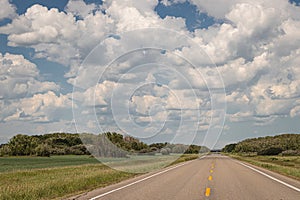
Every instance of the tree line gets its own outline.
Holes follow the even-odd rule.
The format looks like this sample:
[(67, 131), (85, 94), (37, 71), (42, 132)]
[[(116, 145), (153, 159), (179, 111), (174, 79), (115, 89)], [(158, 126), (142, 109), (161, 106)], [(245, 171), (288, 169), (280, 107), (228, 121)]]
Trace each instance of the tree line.
[(79, 134), (63, 133), (55, 133), (40, 135), (30, 135), (19, 134), (12, 137), (7, 144), (0, 144), (0, 156), (40, 156), (63, 155), (91, 155), (101, 157), (125, 157), (129, 154), (145, 155), (154, 155), (158, 153), (165, 155), (172, 153), (176, 153), (197, 154), (203, 152), (208, 152), (209, 148), (196, 145), (173, 144), (167, 143), (156, 143), (148, 145), (131, 136), (126, 136), (113, 132), (106, 132), (98, 135), (86, 133)]
[(271, 136), (248, 139), (247, 139), (237, 143), (234, 143), (226, 145), (222, 150), (223, 152), (230, 153), (243, 153), (261, 155), (300, 155), (300, 134), (283, 134), (281, 135)]

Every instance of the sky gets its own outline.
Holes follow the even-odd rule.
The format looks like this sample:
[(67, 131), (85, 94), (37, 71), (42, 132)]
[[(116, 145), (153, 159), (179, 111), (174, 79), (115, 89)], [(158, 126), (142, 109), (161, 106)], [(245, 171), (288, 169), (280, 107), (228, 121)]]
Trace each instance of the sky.
[(148, 143), (157, 142), (165, 142), (206, 145), (211, 148), (221, 148), (226, 144), (236, 142), (249, 138), (286, 133), (300, 133), (300, 0), (160, 0), (85, 0), (0, 0), (0, 143), (6, 142), (15, 134), (41, 134), (53, 132), (83, 132), (100, 133), (108, 131), (114, 131), (136, 137)]

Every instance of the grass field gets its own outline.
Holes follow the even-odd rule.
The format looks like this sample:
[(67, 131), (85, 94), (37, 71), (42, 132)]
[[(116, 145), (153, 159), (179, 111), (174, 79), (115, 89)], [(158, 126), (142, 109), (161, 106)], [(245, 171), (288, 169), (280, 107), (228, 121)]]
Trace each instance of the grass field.
[(239, 160), (248, 162), (249, 163), (257, 166), (262, 167), (281, 174), (291, 177), (295, 179), (300, 180), (300, 156), (250, 156), (232, 155), (228, 155)]
[(115, 169), (132, 173), (144, 173), (160, 169), (177, 163), (186, 161), (198, 158), (200, 156), (198, 155), (186, 155), (173, 154), (169, 155), (165, 156), (167, 155), (161, 156), (163, 155), (150, 156), (144, 155), (146, 156), (130, 156), (130, 158), (124, 159), (122, 159), (115, 161), (108, 162), (104, 160), (103, 164), (104, 163), (111, 167)]
[[(94, 189), (94, 188), (103, 187), (135, 176), (138, 174), (114, 170), (102, 164), (94, 158), (87, 156), (54, 156), (49, 158), (39, 157), (4, 157), (0, 158), (0, 199), (11, 200), (26, 199), (53, 199), (77, 194)], [(137, 161), (125, 167), (138, 167), (138, 163), (140, 163), (139, 170), (144, 169), (147, 171), (149, 168), (156, 169), (166, 163), (161, 161), (163, 160), (174, 159), (170, 156), (159, 156), (160, 159), (148, 159), (149, 163), (145, 162), (145, 158), (132, 158)], [(184, 155), (172, 164), (198, 158), (198, 155)], [(118, 165), (123, 162), (129, 162), (125, 159), (118, 159)], [(115, 159), (110, 159), (109, 162), (113, 163)]]
[(0, 157), (0, 173), (5, 172), (23, 170), (39, 169), (44, 168), (62, 167), (67, 166), (73, 166), (87, 164), (99, 164), (98, 160), (92, 157), (84, 155), (85, 156), (67, 155), (66, 156), (62, 156), (40, 157), (24, 157), (26, 156), (20, 157)]

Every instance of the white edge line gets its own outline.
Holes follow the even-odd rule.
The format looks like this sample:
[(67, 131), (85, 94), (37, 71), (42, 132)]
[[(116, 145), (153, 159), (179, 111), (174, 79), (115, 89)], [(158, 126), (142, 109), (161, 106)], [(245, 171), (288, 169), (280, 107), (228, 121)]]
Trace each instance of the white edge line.
[[(154, 177), (162, 174), (172, 170), (178, 168), (187, 164), (191, 162), (191, 161), (189, 162), (184, 162), (183, 164), (177, 165), (173, 167), (169, 168), (165, 170), (151, 175), (144, 178), (131, 183), (126, 185), (109, 191), (100, 195), (94, 197), (89, 200), (95, 200), (99, 198), (103, 197), (114, 192), (118, 191), (131, 186), (144, 181)], [(203, 156), (198, 159), (201, 159), (205, 157), (206, 155)], [(193, 159), (192, 161), (194, 161)]]
[(298, 191), (296, 192), (300, 192), (300, 189), (296, 187), (285, 182), (278, 179), (263, 172), (259, 170), (248, 165), (238, 161), (234, 160), (236, 162), (256, 172), (261, 174), (262, 175), (267, 177), (273, 180), (286, 186), (292, 189)]

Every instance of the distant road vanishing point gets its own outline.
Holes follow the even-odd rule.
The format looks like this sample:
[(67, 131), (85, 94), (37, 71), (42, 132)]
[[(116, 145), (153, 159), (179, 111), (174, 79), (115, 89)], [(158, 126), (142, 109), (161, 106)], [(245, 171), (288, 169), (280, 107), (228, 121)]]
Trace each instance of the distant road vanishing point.
[(300, 182), (296, 180), (235, 160), (223, 155), (213, 154), (195, 160), (169, 167), (158, 172), (143, 175), (136, 178), (103, 188), (98, 189), (78, 196), (70, 199), (84, 200), (89, 199), (94, 200), (98, 199), (103, 200), (200, 200), (204, 199), (215, 200), (296, 200), (300, 199)]

